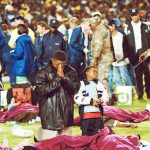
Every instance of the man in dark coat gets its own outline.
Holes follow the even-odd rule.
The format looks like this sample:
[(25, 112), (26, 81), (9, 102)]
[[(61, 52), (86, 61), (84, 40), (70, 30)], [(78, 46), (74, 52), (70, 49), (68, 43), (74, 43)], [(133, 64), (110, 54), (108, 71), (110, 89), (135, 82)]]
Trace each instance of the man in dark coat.
[[(143, 98), (144, 90), (143, 80), (143, 76), (144, 74), (145, 86), (145, 91), (147, 95), (147, 98), (150, 98), (150, 73), (148, 67), (149, 66), (145, 63), (142, 63), (140, 66), (136, 64), (140, 63), (139, 62), (139, 58), (141, 54), (145, 51), (150, 48), (150, 34), (147, 25), (140, 21), (140, 16), (137, 9), (135, 8), (130, 10), (131, 22), (129, 22), (127, 27), (125, 30), (126, 36), (127, 34), (127, 39), (129, 47), (129, 58), (130, 62), (134, 67), (135, 74), (136, 78), (136, 84), (138, 96), (138, 99), (142, 99)], [(138, 66), (140, 67), (135, 67)]]
[(53, 57), (48, 65), (37, 73), (36, 82), (36, 91), (38, 95), (39, 99), (39, 108), (42, 128), (38, 131), (40, 131), (40, 135), (36, 137), (38, 141), (51, 138), (56, 136), (59, 135), (65, 134), (66, 135), (70, 135), (71, 127), (73, 124), (73, 98), (72, 96), (78, 91), (80, 84), (75, 70), (69, 66), (65, 64), (66, 58), (66, 54), (62, 51), (56, 51), (53, 56)]

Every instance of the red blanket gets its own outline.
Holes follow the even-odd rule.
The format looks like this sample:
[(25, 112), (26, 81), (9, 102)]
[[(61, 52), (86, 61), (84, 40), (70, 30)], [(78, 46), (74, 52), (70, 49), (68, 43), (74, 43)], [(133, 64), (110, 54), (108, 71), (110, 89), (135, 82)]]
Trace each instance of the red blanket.
[[(104, 115), (114, 119), (117, 120), (124, 122), (126, 121), (133, 122), (141, 122), (145, 120), (150, 120), (150, 112), (146, 111), (132, 112), (134, 111), (124, 110), (116, 107), (110, 106), (104, 106)], [(0, 113), (0, 122), (4, 122), (12, 120), (15, 120), (21, 122), (25, 122), (32, 119), (33, 118), (38, 114), (39, 110), (37, 106), (27, 105), (22, 105), (20, 106), (16, 106), (12, 111), (3, 113)], [(75, 125), (79, 124), (80, 119), (78, 118), (74, 119)]]
[(30, 120), (31, 120), (37, 116), (39, 112), (39, 108), (36, 106), (35, 106), (28, 104), (29, 105), (24, 105), (14, 106), (16, 107), (9, 112), (1, 112), (0, 115), (0, 120), (1, 124), (3, 122), (14, 120), (12, 121), (22, 122), (26, 122)]
[(134, 122), (138, 123), (136, 122), (141, 122), (146, 120), (150, 120), (150, 112), (149, 112), (145, 110), (137, 112), (135, 112), (128, 110), (124, 110), (116, 107), (110, 106), (104, 106), (104, 115), (105, 115), (119, 121), (125, 122), (124, 121)]
[(38, 150), (78, 150), (118, 150), (139, 150), (139, 141), (137, 137), (131, 136), (122, 137), (112, 132), (111, 128), (105, 127), (103, 130), (94, 136), (60, 136), (50, 139), (42, 141), (38, 143), (33, 144), (32, 147), (36, 148)]
[[(137, 122), (141, 122), (146, 120), (150, 120), (150, 112), (149, 112), (145, 110), (137, 112), (135, 112), (128, 110), (124, 110), (116, 107), (110, 106), (104, 106), (104, 115), (119, 121), (123, 122), (127, 121), (137, 123)], [(74, 119), (74, 125), (79, 125), (80, 123), (80, 117), (78, 117)]]

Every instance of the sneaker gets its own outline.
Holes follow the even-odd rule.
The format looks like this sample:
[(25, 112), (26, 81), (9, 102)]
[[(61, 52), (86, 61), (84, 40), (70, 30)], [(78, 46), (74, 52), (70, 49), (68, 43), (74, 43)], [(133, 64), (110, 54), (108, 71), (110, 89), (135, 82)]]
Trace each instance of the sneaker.
[(146, 109), (147, 110), (150, 112), (150, 104), (147, 104)]

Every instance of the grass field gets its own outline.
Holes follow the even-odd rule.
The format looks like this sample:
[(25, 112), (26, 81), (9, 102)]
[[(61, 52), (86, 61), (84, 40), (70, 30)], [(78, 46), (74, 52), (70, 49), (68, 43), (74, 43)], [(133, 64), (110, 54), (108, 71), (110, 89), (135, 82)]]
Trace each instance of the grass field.
[[(113, 130), (118, 134), (124, 136), (126, 135), (137, 134), (137, 133), (141, 135), (142, 140), (144, 140), (150, 142), (150, 121), (145, 121), (141, 123), (137, 123), (138, 128), (129, 128), (117, 127), (113, 127)], [(24, 140), (24, 138), (17, 137), (13, 136), (11, 132), (12, 128), (13, 125), (6, 123), (1, 123), (0, 125), (0, 129), (2, 129), (2, 131), (0, 134), (0, 145), (2, 145), (2, 142), (4, 137), (8, 139), (9, 145), (11, 147), (13, 147), (18, 144)], [(146, 100), (146, 98), (142, 100), (138, 101), (136, 95), (133, 100), (133, 104), (129, 106), (118, 106), (121, 108), (130, 110), (135, 111), (144, 110), (147, 104), (150, 103), (150, 100)], [(20, 125), (25, 129), (32, 130), (33, 130), (35, 135), (37, 130), (40, 125), (40, 122), (36, 122), (35, 124), (23, 123), (16, 123)], [(73, 127), (73, 135), (80, 135), (80, 128), (78, 127)], [(78, 116), (78, 108), (79, 107), (75, 106), (75, 110), (74, 112), (75, 116)], [(30, 137), (29, 139), (30, 143), (33, 143), (33, 137)], [(9, 85), (10, 84), (5, 84), (5, 89), (8, 89)]]

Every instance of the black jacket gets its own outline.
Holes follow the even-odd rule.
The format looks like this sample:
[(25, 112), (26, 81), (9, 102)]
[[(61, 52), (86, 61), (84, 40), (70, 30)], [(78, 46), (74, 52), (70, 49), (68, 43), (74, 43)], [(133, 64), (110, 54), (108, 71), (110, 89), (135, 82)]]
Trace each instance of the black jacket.
[(143, 22), (141, 25), (141, 35), (142, 45), (142, 49), (138, 50), (138, 52), (136, 52), (135, 43), (133, 28), (131, 22), (128, 24), (127, 31), (127, 39), (129, 47), (129, 59), (131, 63), (131, 64), (136, 65), (139, 61), (139, 56), (145, 51), (149, 48), (150, 48), (150, 35), (147, 25), (146, 26)]
[(42, 69), (37, 73), (36, 82), (36, 93), (38, 94), (39, 100), (39, 108), (41, 120), (42, 127), (43, 129), (56, 130), (60, 130), (64, 128), (64, 127), (68, 127), (73, 125), (73, 98), (72, 96), (79, 90), (80, 84), (79, 80), (78, 79), (76, 71), (67, 65), (66, 65), (64, 69), (65, 79), (63, 79), (57, 75), (55, 70), (50, 63), (46, 67)]

